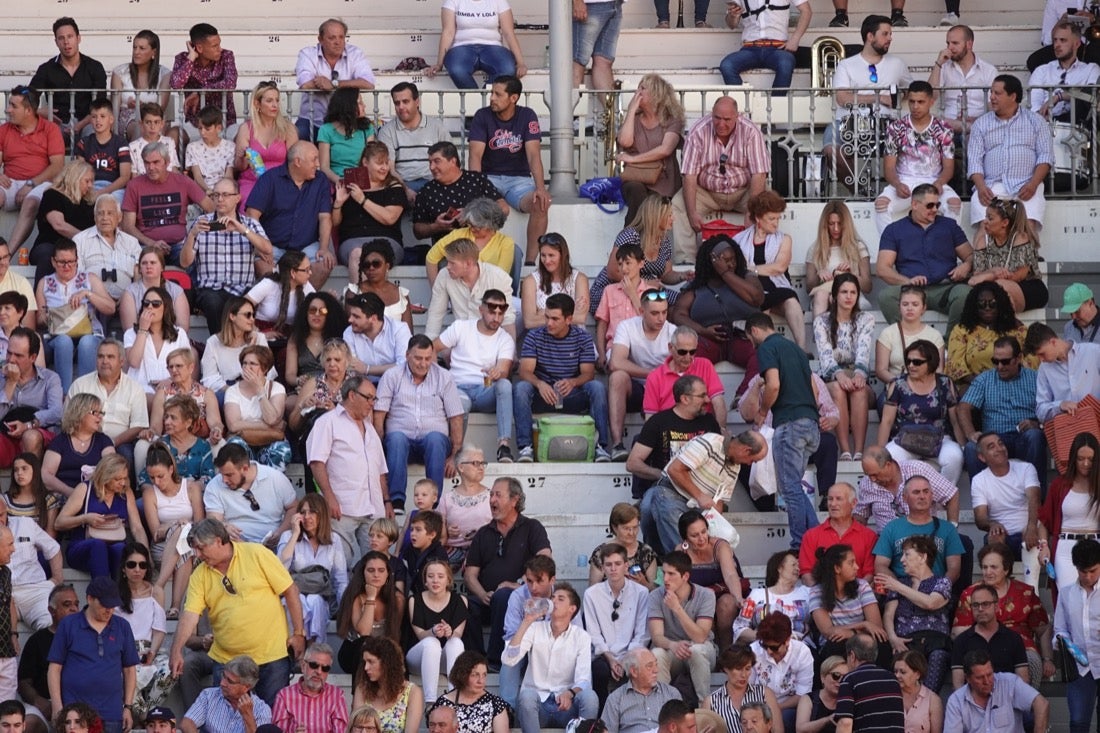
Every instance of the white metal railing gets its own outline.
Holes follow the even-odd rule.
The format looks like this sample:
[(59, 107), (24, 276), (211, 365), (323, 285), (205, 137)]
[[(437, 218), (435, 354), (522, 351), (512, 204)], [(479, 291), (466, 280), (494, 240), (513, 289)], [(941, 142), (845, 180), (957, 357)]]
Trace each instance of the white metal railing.
[[(773, 164), (769, 184), (792, 200), (816, 200), (838, 196), (859, 200), (873, 199), (885, 184), (882, 172), (886, 126), (889, 120), (906, 110), (898, 94), (899, 110), (858, 104), (837, 128), (839, 147), (851, 160), (855, 176), (844, 185), (830, 174), (822, 155), (824, 129), (836, 119), (838, 110), (831, 88), (791, 88), (785, 96), (773, 96), (770, 88), (702, 86), (677, 89), (689, 126), (708, 112), (718, 96), (729, 95), (738, 101), (739, 109), (759, 125), (771, 150)], [(1098, 160), (1097, 111), (1100, 87), (1074, 87), (1069, 120), (1050, 126), (1056, 161), (1048, 178), (1047, 197), (1097, 196), (1100, 192), (1100, 166)], [(575, 92), (573, 160), (570, 164), (578, 183), (592, 177), (614, 175), (615, 136), (633, 90), (597, 92), (582, 89)], [(422, 90), (420, 96), (422, 113), (444, 119), (460, 151), (466, 151), (468, 121), (476, 111), (488, 103), (488, 89), (476, 90)], [(252, 88), (229, 91), (197, 90), (170, 90), (172, 119), (182, 122), (183, 98), (192, 91), (200, 93), (200, 107), (217, 96), (233, 95), (239, 123), (249, 116)], [(367, 114), (379, 125), (394, 114), (388, 90), (363, 91)], [(965, 129), (957, 137), (955, 182), (961, 195), (968, 190), (965, 180)], [(297, 118), (302, 96), (314, 92), (281, 89), (283, 106), (291, 120)], [(525, 92), (521, 101), (547, 119), (549, 92)], [(70, 95), (70, 109), (77, 95), (89, 90), (66, 90), (62, 92), (43, 91), (42, 107), (52, 108), (54, 94)]]

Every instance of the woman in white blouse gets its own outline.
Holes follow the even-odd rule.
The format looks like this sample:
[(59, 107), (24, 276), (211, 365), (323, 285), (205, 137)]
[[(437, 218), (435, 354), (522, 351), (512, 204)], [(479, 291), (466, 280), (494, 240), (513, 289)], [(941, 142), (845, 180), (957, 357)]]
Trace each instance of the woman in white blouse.
[(151, 401), (157, 385), (170, 377), (167, 367), (167, 355), (178, 348), (191, 348), (187, 332), (176, 324), (168, 290), (160, 285), (146, 289), (140, 304), (137, 323), (124, 334), (124, 344), (129, 375), (143, 386)]
[(321, 574), (312, 574), (311, 579), (297, 578), (306, 586), (302, 593), (302, 603), (307, 639), (309, 643), (326, 640), (328, 621), (332, 612), (337, 607), (348, 585), (346, 559), (341, 542), (333, 533), (327, 503), (322, 495), (312, 492), (300, 500), (292, 517), (290, 528), (281, 535), (277, 550), (280, 561), (292, 574), (319, 566), (328, 571), (329, 581), (327, 588), (313, 585)]
[(221, 329), (219, 333), (210, 337), (207, 341), (202, 360), (202, 381), (203, 385), (216, 391), (220, 402), (224, 401), (224, 391), (232, 383), (236, 382), (241, 376), (240, 355), (243, 349), (248, 346), (267, 346), (267, 339), (255, 326), (255, 306), (242, 296), (229, 299), (223, 312)]

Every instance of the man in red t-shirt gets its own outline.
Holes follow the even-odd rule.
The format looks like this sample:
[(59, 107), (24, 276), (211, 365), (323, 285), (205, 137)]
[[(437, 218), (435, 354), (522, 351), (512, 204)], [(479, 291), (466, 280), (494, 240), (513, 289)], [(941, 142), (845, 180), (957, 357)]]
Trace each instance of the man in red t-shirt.
[(42, 196), (64, 165), (65, 155), (64, 141), (58, 125), (38, 115), (39, 94), (29, 87), (20, 85), (13, 88), (9, 96), (6, 112), (8, 121), (0, 126), (0, 206), (6, 211), (19, 210), (19, 215), (10, 239), (10, 247), (13, 252), (21, 246), (31, 232)]
[(874, 573), (874, 560), (872, 551), (877, 539), (877, 533), (853, 517), (853, 513), (857, 500), (857, 491), (851, 484), (841, 482), (830, 487), (827, 495), (828, 519), (804, 534), (799, 550), (799, 570), (805, 585), (814, 585), (815, 581), (812, 574), (820, 553), (837, 543), (852, 546), (859, 568), (859, 577), (870, 580)]

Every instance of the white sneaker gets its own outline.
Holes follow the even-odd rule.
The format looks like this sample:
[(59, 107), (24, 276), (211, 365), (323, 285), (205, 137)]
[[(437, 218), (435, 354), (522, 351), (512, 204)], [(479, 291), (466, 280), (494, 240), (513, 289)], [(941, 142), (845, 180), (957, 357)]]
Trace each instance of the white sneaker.
[(939, 23), (940, 26), (952, 26), (960, 24), (960, 18), (958, 14), (952, 12), (948, 12), (942, 17)]

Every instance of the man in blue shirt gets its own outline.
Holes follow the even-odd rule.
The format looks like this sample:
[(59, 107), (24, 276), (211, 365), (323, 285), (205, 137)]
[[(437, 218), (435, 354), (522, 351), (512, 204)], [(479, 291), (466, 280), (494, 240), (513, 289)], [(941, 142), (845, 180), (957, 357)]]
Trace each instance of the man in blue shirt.
[[(989, 656), (985, 651), (977, 650), (968, 653), (964, 661), (964, 670), (967, 684), (954, 692), (948, 700), (945, 711), (944, 730), (960, 733), (984, 733), (995, 730), (999, 733), (1024, 733), (1024, 715), (1029, 712), (1034, 716), (1033, 731), (1048, 731), (1049, 701), (1014, 673), (995, 673)], [(1071, 725), (1070, 731), (1087, 731), (1087, 720), (1084, 728), (1076, 728)], [(1091, 702), (1095, 706), (1095, 693)]]
[(802, 478), (811, 455), (816, 452), (820, 444), (821, 432), (818, 422), (820, 417), (807, 356), (798, 345), (776, 333), (772, 319), (767, 314), (757, 313), (746, 319), (746, 330), (756, 346), (760, 372), (765, 384), (755, 424), (761, 428), (770, 410), (774, 429), (772, 452), (775, 462), (778, 491), (786, 503), (791, 548), (797, 551), (800, 547), (803, 534), (818, 524), (817, 516), (812, 502), (802, 486)]
[[(1021, 364), (1021, 346), (1014, 337), (1006, 336), (995, 340), (992, 359), (994, 367), (978, 375), (964, 394), (958, 409), (959, 422), (968, 441), (964, 449), (964, 459), (967, 470), (971, 478), (986, 468), (979, 457), (978, 440), (983, 431), (997, 433), (1008, 450), (1009, 457), (1031, 463), (1036, 469), (1044, 497), (1047, 483), (1047, 449), (1045, 437), (1036, 414), (1035, 398), (1037, 386), (1037, 373)], [(981, 430), (977, 430), (975, 415), (980, 416)]]
[(1038, 356), (1041, 362), (1038, 371), (1036, 387), (1036, 410), (1038, 419), (1043, 423), (1061, 414), (1075, 415), (1080, 402), (1090, 395), (1100, 400), (1100, 344), (1088, 343), (1073, 343), (1057, 337), (1053, 329), (1043, 323), (1034, 323), (1029, 326), (1023, 346), (1025, 354)]
[(972, 271), (972, 249), (964, 232), (953, 219), (939, 216), (940, 192), (933, 184), (920, 184), (913, 189), (910, 215), (887, 226), (882, 234), (876, 265), (876, 274), (889, 286), (879, 290), (879, 305), (888, 324), (897, 323), (900, 317), (899, 305), (901, 286), (918, 285), (925, 288), (928, 309), (948, 314), (948, 333), (959, 321), (969, 289), (967, 281)]
[(286, 164), (272, 168), (259, 178), (246, 203), (246, 214), (261, 223), (273, 247), (273, 259), (259, 261), (268, 273), (286, 250), (302, 251), (313, 261), (310, 281), (316, 289), (320, 290), (336, 263), (331, 241), (333, 200), (328, 179), (319, 175), (319, 151), (315, 145), (307, 141), (300, 141), (289, 147)]
[[(1090, 731), (1094, 707), (1098, 706), (1096, 680), (1100, 675), (1100, 642), (1094, 630), (1087, 627), (1086, 623), (1092, 624), (1100, 612), (1100, 595), (1095, 592), (1100, 573), (1100, 543), (1093, 539), (1085, 539), (1075, 542), (1070, 556), (1077, 573), (1076, 582), (1059, 577), (1061, 581), (1070, 583), (1062, 586), (1058, 595), (1054, 619), (1055, 638), (1066, 639), (1087, 656), (1087, 664), (1081, 665), (1074, 655), (1067, 661), (1067, 665), (1077, 664), (1078, 678), (1068, 683), (1066, 693), (1070, 719), (1070, 731)], [(1068, 655), (1067, 644), (1062, 643), (1063, 653)]]
[(106, 577), (96, 577), (87, 587), (87, 605), (82, 612), (65, 617), (60, 621), (49, 653), (48, 684), (53, 710), (75, 702), (86, 702), (103, 718), (105, 733), (121, 733), (134, 727), (131, 709), (136, 689), (136, 670), (139, 660), (131, 626), (126, 620), (114, 616), (114, 612), (121, 604), (117, 583)]
[(595, 462), (609, 462), (610, 427), (606, 386), (594, 379), (596, 354), (593, 340), (582, 327), (573, 325), (575, 302), (568, 294), (556, 293), (548, 298), (546, 304), (546, 325), (528, 332), (520, 354), (519, 377), (513, 388), (513, 406), (520, 463), (533, 462), (532, 435), (532, 412), (556, 410), (571, 414), (590, 414), (595, 422), (599, 443), (595, 452)]

